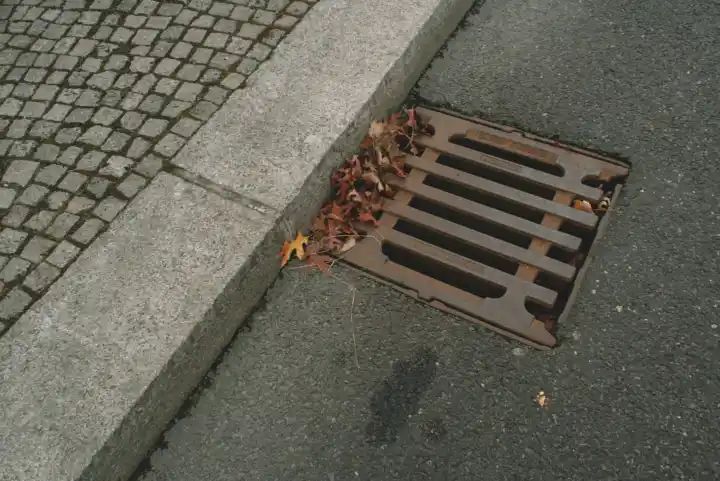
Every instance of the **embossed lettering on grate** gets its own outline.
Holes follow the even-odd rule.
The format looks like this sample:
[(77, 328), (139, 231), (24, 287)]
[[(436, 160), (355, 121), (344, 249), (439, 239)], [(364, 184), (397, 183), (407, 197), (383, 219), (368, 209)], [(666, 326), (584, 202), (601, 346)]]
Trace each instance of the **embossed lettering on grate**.
[[(556, 345), (555, 324), (565, 316), (574, 292), (574, 283), (599, 229), (607, 218), (603, 214), (609, 199), (615, 199), (629, 168), (614, 160), (532, 136), (513, 129), (483, 122), (472, 122), (432, 110), (419, 108), (417, 113), (434, 127), (434, 135), (418, 138), (423, 153), (406, 158), (410, 172), (406, 178), (387, 179), (398, 191), (394, 199), (386, 201), (378, 226), (344, 256), (344, 260), (438, 308), (484, 324), (501, 333), (539, 347)], [(576, 201), (588, 201), (594, 212), (574, 208)]]

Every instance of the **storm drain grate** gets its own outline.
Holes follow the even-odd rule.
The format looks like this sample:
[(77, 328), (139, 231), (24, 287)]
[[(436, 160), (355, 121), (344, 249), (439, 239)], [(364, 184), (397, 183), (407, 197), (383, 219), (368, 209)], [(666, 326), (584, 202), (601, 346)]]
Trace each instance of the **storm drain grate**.
[[(443, 310), (480, 322), (497, 331), (539, 347), (556, 345), (555, 325), (567, 312), (580, 269), (604, 220), (603, 211), (610, 208), (629, 169), (613, 160), (489, 123), (472, 122), (432, 110), (419, 108), (417, 113), (434, 128), (434, 135), (418, 138), (423, 153), (406, 158), (410, 171), (406, 178), (386, 179), (399, 191), (393, 199), (386, 201), (377, 226), (343, 257), (345, 261)], [(575, 208), (578, 202), (587, 209)]]

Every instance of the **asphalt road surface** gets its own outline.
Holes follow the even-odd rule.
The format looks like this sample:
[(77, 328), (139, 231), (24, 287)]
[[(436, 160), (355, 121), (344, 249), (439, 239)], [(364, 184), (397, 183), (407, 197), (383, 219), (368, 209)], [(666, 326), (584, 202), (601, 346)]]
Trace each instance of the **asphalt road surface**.
[[(172, 426), (137, 478), (146, 481), (314, 480), (712, 480), (720, 478), (720, 368), (720, 140), (720, 4), (712, 1), (645, 1), (491, 0), (477, 5), (422, 78), (413, 95), (422, 103), (446, 107), (626, 157), (634, 164), (631, 175), (569, 320), (559, 327), (563, 345), (548, 353), (529, 350), (487, 331), (442, 314), (342, 267), (329, 278), (303, 269), (286, 269), (244, 331), (240, 334), (182, 417)], [(542, 389), (552, 398), (548, 409), (540, 408), (532, 399)]]

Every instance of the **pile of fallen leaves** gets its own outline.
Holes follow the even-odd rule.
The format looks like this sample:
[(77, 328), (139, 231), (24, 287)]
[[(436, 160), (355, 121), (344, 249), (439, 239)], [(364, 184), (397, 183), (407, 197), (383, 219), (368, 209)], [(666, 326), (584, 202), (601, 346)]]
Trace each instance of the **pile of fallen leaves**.
[(360, 151), (335, 171), (331, 178), (333, 193), (332, 199), (324, 205), (313, 222), (310, 234), (306, 236), (299, 232), (294, 240), (285, 242), (281, 251), (281, 266), (285, 265), (294, 253), (298, 258), (326, 273), (331, 268), (334, 256), (339, 256), (353, 248), (364, 231), (377, 224), (377, 219), (385, 198), (391, 198), (395, 193), (394, 189), (382, 179), (388, 173), (402, 178), (406, 176), (405, 157), (408, 152), (419, 156), (419, 149), (415, 143), (416, 136), (423, 134), (432, 134), (432, 128), (421, 121), (414, 108), (409, 108), (393, 114), (386, 120), (372, 122), (368, 133), (360, 145)]

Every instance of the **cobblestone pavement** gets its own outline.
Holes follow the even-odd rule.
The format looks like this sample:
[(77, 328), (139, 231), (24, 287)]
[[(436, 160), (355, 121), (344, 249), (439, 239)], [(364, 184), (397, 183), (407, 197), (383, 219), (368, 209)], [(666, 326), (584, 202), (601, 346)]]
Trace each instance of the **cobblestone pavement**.
[(188, 138), (215, 112), (233, 90), (242, 88), (246, 79), (317, 0), (230, 0), (226, 2), (207, 0), (193, 0), (186, 4), (145, 0), (0, 0), (0, 243), (0, 334), (6, 330), (54, 281), (183, 145)]

